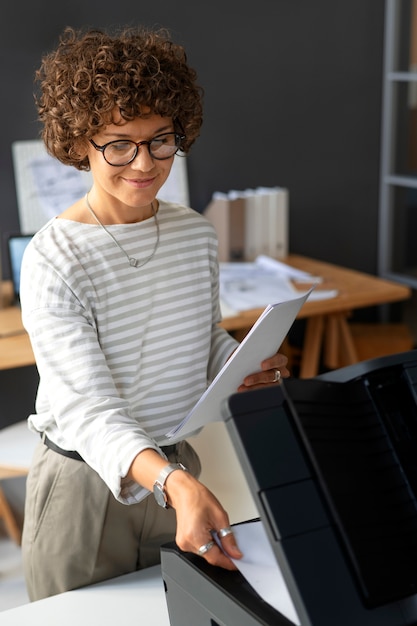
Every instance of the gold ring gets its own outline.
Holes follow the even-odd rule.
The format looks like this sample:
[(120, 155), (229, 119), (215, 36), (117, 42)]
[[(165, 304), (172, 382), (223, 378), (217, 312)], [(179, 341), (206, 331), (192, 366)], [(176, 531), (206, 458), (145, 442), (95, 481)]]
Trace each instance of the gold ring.
[(228, 535), (233, 534), (233, 530), (232, 529), (229, 525), (228, 527), (219, 529), (218, 534), (220, 538), (223, 538), (227, 536)]
[(197, 554), (200, 556), (202, 556), (206, 554), (215, 544), (216, 543), (212, 540), (205, 544), (204, 544), (198, 549)]
[(281, 378), (281, 374), (280, 370), (276, 369), (274, 378), (272, 382), (277, 383), (279, 382)]

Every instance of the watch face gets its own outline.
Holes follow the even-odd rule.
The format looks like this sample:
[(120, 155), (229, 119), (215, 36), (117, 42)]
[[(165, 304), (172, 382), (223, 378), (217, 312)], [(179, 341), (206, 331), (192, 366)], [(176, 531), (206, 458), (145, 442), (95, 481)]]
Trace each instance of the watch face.
[(158, 484), (154, 484), (153, 491), (155, 499), (158, 505), (164, 508), (167, 508), (167, 500), (166, 495), (162, 487)]

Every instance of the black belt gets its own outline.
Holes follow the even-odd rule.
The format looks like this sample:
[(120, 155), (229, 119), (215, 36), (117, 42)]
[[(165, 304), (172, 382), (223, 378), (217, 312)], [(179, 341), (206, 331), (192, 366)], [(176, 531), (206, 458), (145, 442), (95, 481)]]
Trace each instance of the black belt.
[[(54, 443), (47, 437), (45, 433), (41, 433), (41, 438), (44, 444), (50, 449), (57, 453), (72, 459), (84, 462), (84, 460), (78, 452), (66, 450), (61, 448)], [(177, 444), (173, 444), (168, 446), (162, 446), (161, 449), (168, 457), (172, 453), (176, 452), (177, 448)]]
[(172, 445), (164, 446), (160, 446), (160, 449), (164, 452), (166, 456), (168, 456), (173, 453), (177, 452), (177, 444), (170, 444)]
[(61, 448), (54, 443), (47, 437), (45, 433), (41, 433), (41, 438), (44, 444), (50, 449), (57, 453), (70, 458), (80, 461), (84, 462), (84, 460), (78, 452), (66, 450)]

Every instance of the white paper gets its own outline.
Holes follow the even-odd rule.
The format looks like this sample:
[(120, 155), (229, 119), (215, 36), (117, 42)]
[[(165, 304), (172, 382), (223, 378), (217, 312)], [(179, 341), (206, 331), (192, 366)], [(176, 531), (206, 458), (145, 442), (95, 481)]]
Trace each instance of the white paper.
[(256, 263), (220, 263), (220, 300), (233, 311), (242, 311), (255, 308), (265, 307), (271, 302), (277, 302), (295, 297), (300, 293), (293, 286), (289, 278), (280, 275), (268, 268), (263, 268)]
[(246, 376), (260, 370), (261, 361), (275, 354), (278, 350), (291, 327), (301, 307), (306, 300), (310, 291), (303, 294), (267, 307), (255, 323), (252, 328), (218, 374), (192, 410), (176, 428), (172, 429), (166, 436), (170, 439), (174, 437), (184, 438), (208, 423), (222, 420), (224, 403), (231, 394), (236, 393), (238, 387)]
[[(262, 599), (269, 604), (296, 625), (300, 626), (300, 621), (281, 571), (267, 536), (262, 521), (257, 521), (234, 525), (233, 530), (238, 545), (243, 554), (242, 559), (232, 559), (237, 568)], [(215, 538), (219, 546), (222, 546), (216, 534)]]
[(267, 269), (286, 277), (307, 282), (322, 282), (322, 277), (314, 276), (306, 271), (300, 270), (271, 257), (264, 255), (259, 255), (255, 262), (262, 268)]
[(13, 142), (12, 147), (12, 155), (15, 174), (20, 226), (21, 232), (25, 234), (33, 234), (43, 226), (48, 220), (57, 215), (84, 195), (91, 188), (92, 182), (91, 172), (79, 171), (74, 168), (63, 164), (47, 153), (43, 140), (26, 140)]
[[(276, 302), (291, 298), (304, 292), (294, 286), (294, 283), (306, 283), (316, 285), (322, 282), (322, 278), (294, 268), (280, 261), (264, 255), (259, 255), (254, 262), (226, 262), (220, 263), (220, 277), (219, 275), (221, 309), (224, 317), (229, 317), (235, 315), (242, 311), (265, 307), (271, 302)], [(309, 301), (321, 300), (335, 297), (338, 293), (336, 289), (311, 289), (308, 297)]]

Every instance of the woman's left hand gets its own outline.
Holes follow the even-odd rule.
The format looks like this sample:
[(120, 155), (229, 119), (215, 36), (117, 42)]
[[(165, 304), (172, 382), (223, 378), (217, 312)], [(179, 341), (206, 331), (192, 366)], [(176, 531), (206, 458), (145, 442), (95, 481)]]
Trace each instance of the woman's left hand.
[(275, 355), (261, 362), (261, 371), (246, 376), (242, 384), (238, 387), (238, 391), (244, 391), (256, 389), (272, 385), (278, 384), (282, 378), (287, 378), (291, 375), (288, 369), (287, 370), (288, 359), (284, 354), (276, 353)]

